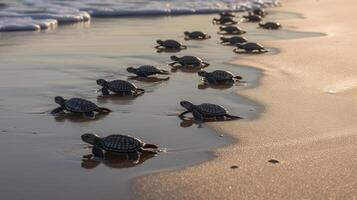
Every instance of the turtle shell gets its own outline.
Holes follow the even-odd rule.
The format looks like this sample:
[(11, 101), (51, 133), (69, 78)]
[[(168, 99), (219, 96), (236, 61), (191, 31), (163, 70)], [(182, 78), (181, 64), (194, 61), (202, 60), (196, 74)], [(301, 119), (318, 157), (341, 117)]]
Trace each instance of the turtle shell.
[(216, 21), (218, 21), (223, 24), (230, 22), (234, 22), (234, 21), (231, 17), (225, 16), (223, 16)]
[(226, 38), (227, 41), (232, 44), (242, 43), (247, 42), (247, 39), (244, 37), (236, 36), (234, 36), (230, 38)]
[(229, 26), (225, 27), (222, 29), (229, 33), (232, 33), (236, 31), (241, 31), (241, 30), (234, 26)]
[(178, 42), (174, 40), (165, 40), (164, 42), (163, 40), (162, 46), (166, 47), (167, 48), (171, 48), (176, 49), (181, 47), (181, 43)]
[(276, 22), (268, 22), (260, 24), (261, 27), (268, 29), (279, 29), (281, 26), (281, 24)]
[(231, 72), (222, 70), (216, 70), (214, 71), (210, 73), (209, 73), (207, 78), (211, 77), (212, 78), (216, 80), (217, 81), (225, 81), (232, 80), (234, 76)]
[(251, 51), (264, 49), (265, 48), (261, 45), (262, 44), (249, 42), (244, 44), (239, 48), (244, 49), (248, 51)]
[(228, 113), (226, 109), (223, 107), (219, 105), (207, 103), (203, 103), (205, 104), (201, 104), (197, 106), (196, 106), (200, 113), (201, 113), (205, 116), (209, 117), (220, 116), (224, 115)]
[(106, 151), (110, 151), (122, 153), (134, 152), (139, 150), (143, 147), (144, 143), (140, 140), (134, 137), (123, 135), (109, 135), (109, 136), (102, 138), (101, 139), (101, 148)]
[(109, 82), (108, 81), (108, 86), (109, 90), (113, 91), (114, 92), (127, 92), (136, 90), (137, 88), (134, 84), (124, 80), (114, 80)]
[(201, 58), (194, 56), (184, 56), (180, 58), (179, 59), (179, 63), (185, 65), (199, 65), (203, 62)]
[(99, 107), (97, 105), (87, 100), (80, 98), (70, 98), (72, 99), (66, 100), (65, 105), (65, 107), (68, 111), (77, 113), (81, 113), (90, 112), (95, 110)]
[(149, 65), (142, 65), (144, 66), (139, 66), (141, 67), (137, 68), (137, 73), (144, 73), (150, 75), (157, 74), (160, 70), (157, 68), (153, 66)]
[(199, 38), (204, 37), (202, 38), (206, 37), (206, 34), (200, 31), (192, 31), (194, 32), (190, 32), (188, 36), (192, 38), (197, 38), (195, 39)]

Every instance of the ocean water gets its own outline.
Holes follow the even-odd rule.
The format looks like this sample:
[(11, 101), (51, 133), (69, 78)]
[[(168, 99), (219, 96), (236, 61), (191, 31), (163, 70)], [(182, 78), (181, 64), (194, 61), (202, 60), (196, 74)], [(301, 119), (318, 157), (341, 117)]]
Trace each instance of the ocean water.
[(73, 1), (65, 0), (21, 0), (13, 1), (7, 0), (0, 4), (0, 31), (37, 31), (43, 29), (55, 28), (58, 24), (88, 21), (93, 17), (118, 17), (133, 16), (164, 15), (202, 14), (215, 13), (228, 10), (233, 11), (245, 11), (257, 7), (265, 7), (278, 5), (277, 0), (149, 0), (151, 1), (143, 0), (77, 0)]

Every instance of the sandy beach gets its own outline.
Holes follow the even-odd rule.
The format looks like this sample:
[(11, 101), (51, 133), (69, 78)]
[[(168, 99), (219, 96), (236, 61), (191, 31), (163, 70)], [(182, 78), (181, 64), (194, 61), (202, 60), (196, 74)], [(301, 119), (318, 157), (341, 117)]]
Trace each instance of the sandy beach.
[[(264, 41), (264, 45), (278, 48), (281, 52), (276, 55), (246, 56), (235, 60), (235, 64), (254, 66), (265, 71), (259, 87), (238, 92), (243, 96), (263, 104), (265, 109), (258, 119), (251, 121), (216, 123), (209, 124), (215, 129), (226, 133), (239, 140), (235, 144), (215, 151), (217, 158), (212, 161), (178, 171), (155, 174), (137, 179), (136, 183), (137, 197), (144, 199), (357, 199), (357, 162), (356, 158), (357, 142), (357, 110), (355, 106), (356, 98), (357, 74), (355, 50), (357, 30), (355, 26), (356, 13), (355, 8), (357, 2), (352, 0), (336, 1), (331, 0), (315, 1), (304, 0), (298, 1), (282, 1), (283, 7), (275, 9), (302, 13), (306, 19), (297, 19), (281, 20), (282, 25), (294, 27), (298, 31), (322, 32), (327, 36), (279, 41)], [(274, 158), (280, 163), (274, 164), (267, 161)], [(238, 169), (231, 169), (231, 165), (237, 165)]]

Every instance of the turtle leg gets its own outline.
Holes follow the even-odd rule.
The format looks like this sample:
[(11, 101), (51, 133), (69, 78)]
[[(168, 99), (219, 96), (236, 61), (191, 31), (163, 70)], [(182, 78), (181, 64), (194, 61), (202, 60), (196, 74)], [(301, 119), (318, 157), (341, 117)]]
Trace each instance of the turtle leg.
[(204, 117), (201, 113), (196, 110), (193, 110), (192, 113), (195, 121), (200, 122), (200, 123), (204, 121)]
[(202, 64), (201, 64), (203, 68), (206, 67), (208, 67), (210, 64), (206, 62), (202, 62)]
[(97, 146), (93, 146), (92, 149), (92, 153), (94, 156), (94, 157), (102, 159), (104, 159), (104, 153), (102, 149)]
[(207, 82), (211, 84), (215, 84), (218, 82), (213, 78), (209, 77), (208, 79), (207, 77)]
[(185, 111), (183, 112), (178, 116), (180, 119), (184, 119), (184, 115), (191, 112), (192, 111)]
[(160, 74), (169, 74), (169, 71), (165, 70), (161, 70), (157, 73)]
[(108, 89), (103, 87), (101, 90), (103, 96), (109, 96), (109, 94), (110, 94)]
[(156, 150), (151, 150), (143, 149), (139, 149), (141, 150), (137, 150), (142, 153), (152, 154), (156, 154), (159, 152)]
[(167, 64), (171, 66), (171, 67), (175, 67), (176, 63), (177, 64), (179, 63), (177, 61)]
[(187, 46), (185, 45), (181, 45), (181, 49), (187, 49)]
[(133, 94), (134, 98), (135, 97), (142, 95), (144, 92), (145, 94), (145, 90), (140, 88), (137, 88), (135, 92)]
[(56, 115), (60, 113), (63, 113), (64, 111), (64, 107), (60, 106), (61, 107), (58, 107), (52, 110), (51, 113), (52, 115)]
[(102, 107), (98, 107), (95, 111), (96, 111), (100, 113), (108, 113), (113, 111), (107, 108)]
[(224, 116), (231, 119), (244, 119), (241, 117), (232, 115), (226, 114)]
[(131, 152), (127, 153), (128, 159), (129, 160), (134, 162), (135, 164), (139, 162), (140, 156), (138, 152), (136, 150), (135, 152)]
[(137, 73), (137, 75), (138, 77), (142, 77), (146, 78), (149, 76), (147, 74), (143, 72), (141, 72)]
[(89, 118), (93, 118), (91, 119), (95, 118), (95, 115), (93, 111), (89, 111), (91, 112), (85, 112), (84, 115)]
[(132, 91), (124, 91), (123, 94), (123, 96), (134, 96), (134, 92)]
[(155, 46), (156, 49), (161, 49), (163, 47), (160, 45)]
[(233, 84), (234, 84), (235, 81), (232, 79), (229, 80), (228, 81), (227, 79), (226, 84), (230, 84), (228, 85)]

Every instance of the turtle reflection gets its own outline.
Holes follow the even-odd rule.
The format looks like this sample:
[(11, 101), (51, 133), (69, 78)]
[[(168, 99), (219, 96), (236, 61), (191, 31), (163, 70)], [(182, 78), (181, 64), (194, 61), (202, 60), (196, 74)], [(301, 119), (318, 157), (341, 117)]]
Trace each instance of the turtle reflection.
[(106, 152), (103, 154), (105, 155), (103, 159), (99, 159), (95, 158), (92, 154), (86, 155), (83, 156), (81, 164), (81, 167), (85, 169), (92, 169), (96, 167), (102, 163), (106, 166), (110, 168), (118, 168), (116, 169), (124, 168), (128, 168), (137, 166), (143, 163), (147, 160), (152, 158), (156, 156), (155, 154), (145, 153), (141, 153), (139, 154), (139, 158), (137, 161), (133, 161), (133, 160), (129, 158), (128, 154), (124, 153)]

